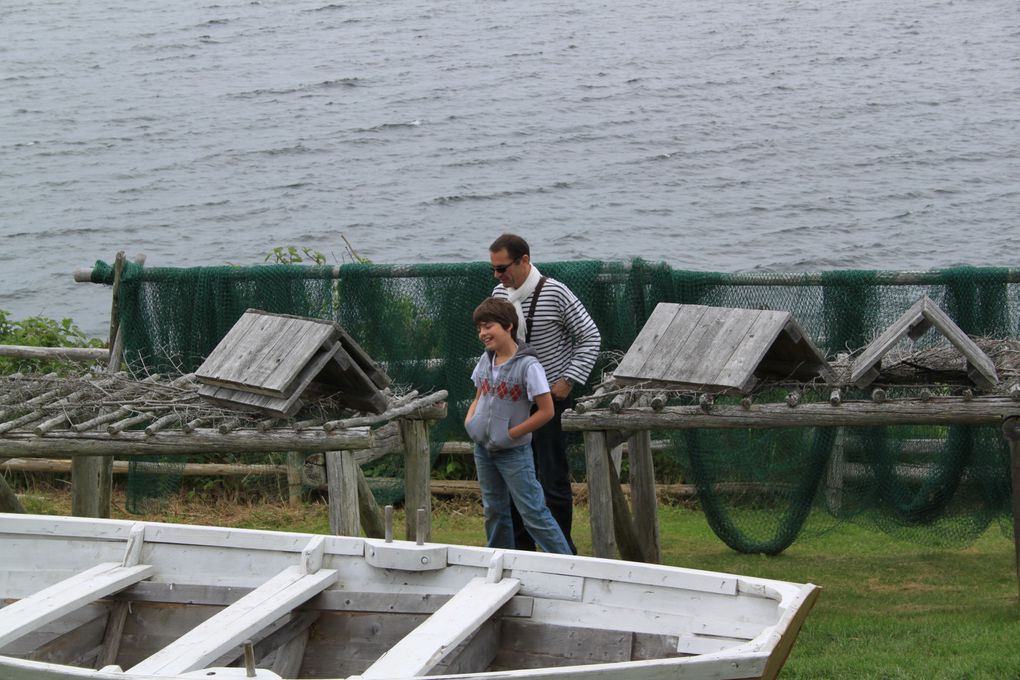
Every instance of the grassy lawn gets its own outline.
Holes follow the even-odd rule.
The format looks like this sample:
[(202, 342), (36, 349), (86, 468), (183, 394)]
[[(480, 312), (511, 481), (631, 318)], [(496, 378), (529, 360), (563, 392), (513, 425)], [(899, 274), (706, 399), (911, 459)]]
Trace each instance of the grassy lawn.
[[(880, 533), (846, 525), (820, 537), (797, 543), (777, 557), (733, 553), (715, 537), (699, 512), (675, 506), (660, 507), (661, 534), (665, 563), (675, 565), (822, 585), (823, 593), (805, 624), (782, 675), (786, 679), (833, 679), (1020, 680), (1020, 607), (1012, 541), (995, 526), (968, 549), (934, 549), (895, 540)], [(326, 509), (323, 504), (308, 504), (296, 509), (274, 503), (242, 504), (194, 500), (173, 502), (160, 516), (135, 516), (116, 509), (115, 516), (174, 522), (329, 533)], [(475, 545), (484, 543), (480, 504), (466, 501), (437, 503), (434, 509), (433, 540)], [(29, 494), (21, 499), (31, 513), (69, 514), (69, 494)], [(582, 554), (591, 554), (587, 507), (577, 506), (574, 537)], [(398, 511), (395, 526), (399, 535), (404, 520)]]

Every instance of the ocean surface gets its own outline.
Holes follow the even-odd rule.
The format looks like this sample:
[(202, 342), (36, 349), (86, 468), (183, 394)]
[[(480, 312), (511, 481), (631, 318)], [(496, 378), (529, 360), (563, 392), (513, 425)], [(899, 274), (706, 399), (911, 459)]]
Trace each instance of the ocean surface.
[(352, 0), (4, 0), (0, 5), (0, 307), (18, 318), (36, 314), (72, 318), (90, 334), (103, 335), (109, 316), (109, 288), (73, 282), (72, 272), (118, 252), (143, 253), (152, 267), (259, 262), (276, 246), (311, 247), (337, 264), (349, 260), (341, 234), (363, 255), (379, 263), (484, 261), (490, 240), (507, 229), (531, 240), (535, 260), (647, 258), (681, 268), (717, 271), (867, 269), (917, 270), (962, 264), (1020, 266), (1020, 4), (1013, 0), (562, 0)]

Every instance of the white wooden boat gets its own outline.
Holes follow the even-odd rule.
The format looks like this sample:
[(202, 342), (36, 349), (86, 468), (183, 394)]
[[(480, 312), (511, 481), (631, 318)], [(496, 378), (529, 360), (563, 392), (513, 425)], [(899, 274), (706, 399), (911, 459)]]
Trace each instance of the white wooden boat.
[(731, 680), (776, 677), (819, 590), (815, 586), (632, 562), (439, 544), (112, 520), (0, 514), (0, 677), (4, 680), (115, 680), (234, 677), (281, 678), (428, 678), (495, 679)]

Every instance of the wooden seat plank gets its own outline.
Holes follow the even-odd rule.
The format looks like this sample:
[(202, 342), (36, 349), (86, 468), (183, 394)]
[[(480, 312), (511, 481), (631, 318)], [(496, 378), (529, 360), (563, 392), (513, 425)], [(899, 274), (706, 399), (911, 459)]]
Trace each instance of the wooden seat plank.
[(75, 575), (0, 609), (0, 648), (36, 629), (94, 601), (115, 593), (152, 575), (154, 568), (150, 565), (124, 566), (119, 562), (101, 563), (88, 570)]
[(129, 669), (128, 673), (161, 676), (172, 676), (203, 668), (229, 650), (330, 586), (337, 580), (336, 570), (322, 569), (309, 574), (303, 566), (292, 566), (284, 570), (257, 588), (151, 656)]
[(360, 675), (364, 680), (425, 675), (474, 632), (509, 600), (520, 589), (520, 580), (512, 578), (505, 578), (496, 582), (490, 582), (483, 578), (474, 578), (425, 621), (394, 645)]

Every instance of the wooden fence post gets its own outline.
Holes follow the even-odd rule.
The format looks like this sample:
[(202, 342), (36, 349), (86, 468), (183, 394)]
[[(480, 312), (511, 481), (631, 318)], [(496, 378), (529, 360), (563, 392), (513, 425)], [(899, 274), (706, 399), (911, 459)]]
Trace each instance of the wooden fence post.
[(358, 500), (361, 524), (366, 536), (372, 538), (384, 538), (385, 534), (384, 518), (360, 465), (355, 465), (357, 478)]
[[(113, 473), (113, 456), (75, 456), (72, 461), (72, 515), (82, 517), (109, 518), (112, 499)], [(120, 368), (123, 338), (119, 315), (119, 288), (125, 261), (124, 251), (120, 251), (116, 255), (113, 280), (109, 344), (110, 350), (107, 373), (116, 373)], [(136, 260), (140, 265), (144, 260), (144, 256), (139, 255)]]
[(628, 441), (628, 454), (631, 488), (631, 503), (639, 542), (646, 560), (655, 563), (661, 563), (661, 552), (655, 483), (650, 431), (642, 430), (632, 435)]
[(1010, 416), (1004, 420), (1002, 428), (1003, 433), (1008, 442), (1010, 451), (1010, 464), (1012, 484), (1012, 501), (1014, 540), (1014, 547), (1018, 588), (1018, 596), (1020, 596), (1020, 416)]
[(78, 517), (110, 518), (112, 487), (112, 468), (113, 456), (75, 456), (72, 460), (72, 515)]
[(431, 473), (431, 465), (428, 426), (428, 421), (402, 418), (398, 422), (404, 447), (405, 459), (405, 524), (407, 540), (415, 540), (417, 532), (417, 509), (425, 509), (424, 541), (431, 540), (431, 495), (429, 485)]
[(352, 536), (360, 536), (360, 521), (358, 501), (358, 467), (351, 450), (328, 451), (324, 454), (328, 489), (328, 498), (329, 520), (331, 533), (335, 535)]
[(18, 500), (16, 495), (1, 474), (0, 477), (0, 512), (15, 513), (25, 513), (25, 509)]
[(584, 440), (592, 533), (592, 546), (595, 557), (615, 559), (617, 553), (613, 522), (608, 448), (606, 433), (600, 430), (584, 431)]
[(286, 452), (286, 460), (288, 491), (288, 502), (291, 507), (296, 507), (301, 504), (303, 483), (302, 480), (302, 470), (304, 462), (304, 454), (293, 451)]

